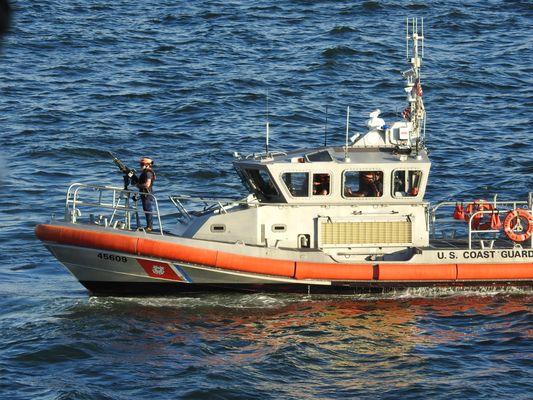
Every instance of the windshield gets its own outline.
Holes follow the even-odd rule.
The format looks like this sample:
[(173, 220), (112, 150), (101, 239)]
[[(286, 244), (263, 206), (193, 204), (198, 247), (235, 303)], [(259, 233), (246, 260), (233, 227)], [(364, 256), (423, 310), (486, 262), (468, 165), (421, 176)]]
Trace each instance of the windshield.
[(251, 185), (254, 192), (262, 197), (267, 200), (271, 200), (279, 197), (279, 193), (276, 187), (267, 171), (260, 169), (246, 169), (245, 173)]
[(320, 152), (310, 153), (305, 156), (308, 162), (328, 162), (332, 161), (332, 159), (328, 151), (318, 151)]

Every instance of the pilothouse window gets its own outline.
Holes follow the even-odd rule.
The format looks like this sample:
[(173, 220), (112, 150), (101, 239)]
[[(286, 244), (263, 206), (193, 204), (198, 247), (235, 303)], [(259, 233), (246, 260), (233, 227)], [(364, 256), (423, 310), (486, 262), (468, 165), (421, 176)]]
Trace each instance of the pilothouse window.
[(251, 169), (246, 169), (246, 173), (250, 180), (255, 190), (264, 197), (268, 199), (279, 195), (278, 192), (269, 175), (265, 170)]
[(291, 195), (294, 197), (305, 197), (309, 196), (309, 180), (308, 173), (295, 172), (293, 173), (285, 173), (282, 175), (282, 179)]
[(321, 151), (317, 152), (308, 154), (305, 156), (308, 162), (328, 162), (332, 161), (332, 159), (328, 151)]
[(393, 172), (393, 193), (394, 197), (416, 197), (419, 193), (422, 175), (422, 171), (416, 170), (407, 171), (405, 170), (397, 170)]
[(344, 171), (344, 185), (343, 189), (344, 197), (350, 198), (351, 197), (381, 197), (383, 194), (383, 171), (374, 171), (370, 170), (368, 171)]
[(319, 174), (313, 174), (313, 195), (326, 195), (330, 194), (330, 175), (326, 173), (321, 173)]

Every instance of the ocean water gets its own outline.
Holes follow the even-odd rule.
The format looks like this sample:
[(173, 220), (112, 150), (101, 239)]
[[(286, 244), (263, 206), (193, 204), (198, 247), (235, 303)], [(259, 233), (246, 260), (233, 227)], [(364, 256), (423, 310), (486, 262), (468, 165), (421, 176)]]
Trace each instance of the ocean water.
[(328, 142), (343, 144), (346, 106), (350, 106), (352, 131), (362, 131), (369, 112), (379, 107), (386, 121), (394, 120), (405, 106), (401, 73), (405, 68), (405, 17), (424, 17), (426, 39), (422, 79), (427, 112), (428, 145), (433, 163), (428, 198), (433, 202), (458, 198), (524, 199), (533, 188), (532, 83), (533, 6), (530, 1), (267, 1), (185, 2), (158, 0), (150, 2), (70, 1), (11, 1), (14, 12), (11, 33), (4, 38), (0, 54), (0, 286), (0, 399), (219, 399), (532, 398), (532, 292), (526, 289), (488, 290), (414, 290), (383, 295), (348, 296), (210, 295), (187, 298), (99, 298), (90, 296), (36, 240), (33, 226), (62, 213), (67, 185), (76, 181), (121, 185), (121, 178), (105, 151), (112, 150), (133, 166), (141, 155), (149, 155), (156, 160), (158, 198), (164, 199), (172, 193), (238, 197), (245, 193), (231, 167), (232, 151), (250, 152), (263, 150), (266, 97), (268, 92), (272, 149), (285, 150), (323, 143), (325, 111), (328, 106)]

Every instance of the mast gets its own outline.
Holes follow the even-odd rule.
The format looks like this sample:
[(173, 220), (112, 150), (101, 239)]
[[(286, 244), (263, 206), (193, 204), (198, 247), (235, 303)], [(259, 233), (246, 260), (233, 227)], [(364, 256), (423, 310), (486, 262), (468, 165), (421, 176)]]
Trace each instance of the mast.
[(425, 109), (422, 97), (423, 93), (421, 83), (420, 70), (424, 53), (424, 32), (423, 19), (413, 18), (408, 17), (406, 21), (406, 56), (411, 68), (402, 74), (407, 80), (407, 84), (405, 88), (409, 104), (403, 113), (404, 118), (411, 122), (411, 127), (410, 134), (411, 142), (416, 144), (417, 155), (421, 147), (425, 147), (425, 117), (426, 119)]

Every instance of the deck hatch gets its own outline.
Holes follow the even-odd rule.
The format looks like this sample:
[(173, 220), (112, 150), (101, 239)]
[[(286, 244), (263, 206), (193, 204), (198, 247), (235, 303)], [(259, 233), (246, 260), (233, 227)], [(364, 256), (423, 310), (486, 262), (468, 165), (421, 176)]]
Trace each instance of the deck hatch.
[(412, 243), (412, 224), (409, 220), (399, 221), (335, 221), (321, 220), (319, 223), (319, 247), (329, 247), (359, 245), (369, 245), (373, 244), (380, 245), (404, 245)]

